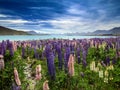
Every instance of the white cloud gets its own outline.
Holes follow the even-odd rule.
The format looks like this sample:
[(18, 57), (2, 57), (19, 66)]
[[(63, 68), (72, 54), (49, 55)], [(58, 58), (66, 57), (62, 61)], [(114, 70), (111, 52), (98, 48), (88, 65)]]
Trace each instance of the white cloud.
[(1, 18), (6, 17), (7, 17), (7, 15), (1, 14), (0, 13), (0, 17), (3, 17)]
[(66, 11), (70, 14), (77, 15), (87, 15), (89, 13), (84, 9), (80, 8), (80, 6), (76, 5), (72, 5), (74, 6), (70, 6), (70, 8)]
[(0, 22), (7, 23), (19, 24), (22, 23), (28, 23), (30, 21), (19, 19), (14, 20), (16, 19), (12, 20), (14, 19), (8, 19), (6, 20), (0, 20)]

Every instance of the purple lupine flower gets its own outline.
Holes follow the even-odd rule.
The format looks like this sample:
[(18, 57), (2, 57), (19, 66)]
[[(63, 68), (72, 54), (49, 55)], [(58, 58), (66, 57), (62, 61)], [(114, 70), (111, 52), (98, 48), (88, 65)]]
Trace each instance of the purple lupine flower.
[(116, 58), (120, 57), (120, 52), (119, 54), (120, 46), (120, 38), (116, 38), (116, 45), (115, 43), (116, 51)]
[(26, 57), (25, 56), (25, 49), (26, 48), (22, 47), (22, 58)]
[(64, 53), (64, 69), (66, 73), (68, 70), (67, 66), (67, 62), (66, 53)]
[(62, 69), (62, 50), (60, 45), (57, 45), (56, 50), (58, 54), (58, 65), (59, 69)]
[(39, 59), (39, 55), (36, 48), (34, 48), (34, 57), (37, 59)]
[(15, 84), (14, 82), (12, 85), (12, 90), (21, 90), (21, 87), (16, 85)]
[(105, 63), (107, 66), (110, 65), (110, 58), (108, 56), (105, 61)]
[(64, 55), (64, 62), (65, 72), (69, 71), (68, 70), (68, 66), (67, 68), (68, 65), (68, 62), (70, 54), (70, 47), (69, 46), (67, 47), (66, 48)]
[(13, 45), (10, 41), (8, 47), (11, 57), (12, 56), (14, 55), (14, 50)]
[(6, 45), (4, 40), (3, 40), (0, 47), (1, 48), (0, 53), (0, 54), (5, 55), (6, 49)]
[(80, 58), (81, 60), (80, 55), (80, 48), (78, 46), (77, 50), (77, 54), (78, 64), (80, 64)]
[(52, 79), (54, 80), (55, 78), (55, 70), (54, 59), (54, 55), (49, 45), (47, 45), (45, 50), (46, 54), (47, 62), (48, 71), (51, 78)]
[(87, 65), (86, 59), (87, 53), (87, 52), (84, 48), (82, 51), (82, 63), (85, 68)]
[(71, 54), (73, 54), (74, 56), (75, 52), (74, 45), (72, 44), (70, 44), (70, 48)]

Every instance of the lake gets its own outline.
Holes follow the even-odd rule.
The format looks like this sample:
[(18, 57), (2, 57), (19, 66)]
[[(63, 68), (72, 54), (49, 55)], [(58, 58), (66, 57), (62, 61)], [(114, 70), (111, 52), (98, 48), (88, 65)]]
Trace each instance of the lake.
[(61, 35), (2, 35), (4, 36), (0, 36), (0, 41), (4, 40), (8, 40), (8, 39), (12, 41), (17, 40), (15, 41), (21, 40), (19, 41), (28, 40), (33, 40), (46, 39), (51, 39), (56, 38), (59, 39), (57, 38), (62, 39), (70, 39), (70, 40), (74, 38), (76, 39), (80, 39), (91, 38), (111, 38), (111, 37), (115, 38), (117, 36), (75, 36)]

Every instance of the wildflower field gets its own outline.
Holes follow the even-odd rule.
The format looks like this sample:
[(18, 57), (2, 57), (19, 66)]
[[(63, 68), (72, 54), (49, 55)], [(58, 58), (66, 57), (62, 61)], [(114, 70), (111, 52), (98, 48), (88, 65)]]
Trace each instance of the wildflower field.
[(100, 38), (86, 39), (75, 39), (71, 40), (65, 39), (57, 39), (41, 40), (19, 41), (12, 41), (8, 40), (0, 42), (0, 90), (120, 90), (120, 39), (119, 37), (117, 38), (108, 38), (104, 39)]

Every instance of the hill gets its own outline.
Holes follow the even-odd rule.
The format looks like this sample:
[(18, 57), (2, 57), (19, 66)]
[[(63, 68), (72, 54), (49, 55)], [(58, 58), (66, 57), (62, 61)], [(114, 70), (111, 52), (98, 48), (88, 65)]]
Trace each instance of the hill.
[(0, 27), (0, 35), (30, 35), (28, 33), (23, 31), (19, 31), (11, 29), (1, 26)]

